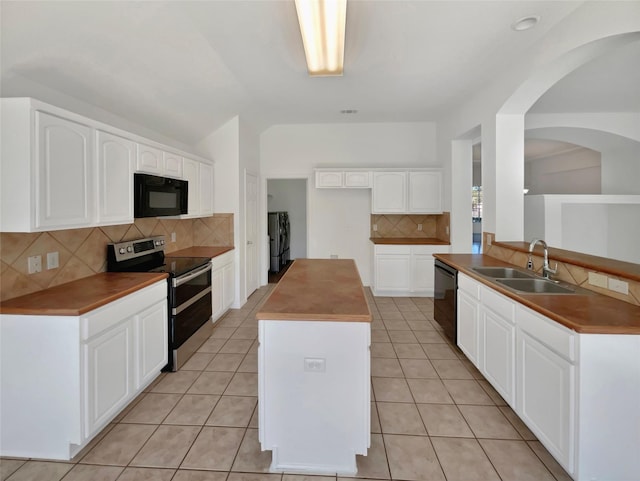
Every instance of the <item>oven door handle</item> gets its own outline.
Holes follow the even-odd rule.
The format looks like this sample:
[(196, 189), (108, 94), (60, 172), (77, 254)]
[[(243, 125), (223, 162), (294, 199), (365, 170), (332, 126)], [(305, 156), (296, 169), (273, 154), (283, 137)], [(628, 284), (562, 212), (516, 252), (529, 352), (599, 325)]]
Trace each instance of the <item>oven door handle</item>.
[(202, 268), (192, 272), (184, 276), (181, 276), (173, 279), (173, 287), (177, 287), (204, 273), (212, 270), (212, 266), (210, 262)]

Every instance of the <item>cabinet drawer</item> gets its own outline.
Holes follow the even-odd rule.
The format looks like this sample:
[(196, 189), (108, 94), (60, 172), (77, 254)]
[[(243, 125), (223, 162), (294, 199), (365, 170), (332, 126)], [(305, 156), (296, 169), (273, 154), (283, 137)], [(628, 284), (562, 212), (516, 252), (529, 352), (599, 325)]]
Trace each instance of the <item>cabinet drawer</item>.
[(234, 258), (234, 251), (232, 250), (216, 257), (212, 258), (212, 269), (215, 270), (220, 268), (229, 263), (233, 262)]
[(481, 285), (481, 297), (484, 306), (492, 310), (506, 320), (512, 323), (515, 322), (514, 316), (515, 302), (507, 298), (487, 287)]
[(100, 308), (96, 309), (81, 317), (81, 340), (85, 341), (96, 335), (101, 333), (119, 324), (123, 321), (144, 309), (158, 302), (166, 301), (167, 297), (167, 285), (166, 281), (161, 281), (110, 303)]
[(382, 254), (406, 255), (410, 255), (411, 251), (411, 246), (405, 245), (375, 245), (375, 255)]
[(459, 273), (458, 278), (457, 285), (458, 283), (458, 289), (466, 293), (475, 299), (480, 299), (480, 285), (478, 282), (463, 274)]
[(569, 361), (575, 362), (576, 358), (576, 333), (560, 325), (554, 321), (534, 312), (527, 308), (518, 305), (516, 311), (516, 320), (518, 328), (526, 332), (531, 336)]

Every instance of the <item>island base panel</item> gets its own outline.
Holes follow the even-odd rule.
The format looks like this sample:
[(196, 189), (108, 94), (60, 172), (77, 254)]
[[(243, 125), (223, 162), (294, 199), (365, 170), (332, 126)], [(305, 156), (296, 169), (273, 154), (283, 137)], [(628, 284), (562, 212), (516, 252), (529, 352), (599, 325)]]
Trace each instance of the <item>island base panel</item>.
[(366, 455), (370, 442), (370, 324), (360, 322), (298, 321), (259, 320), (259, 433), (262, 450), (272, 450), (272, 472), (293, 471), (321, 474), (331, 473), (356, 474), (356, 454)]

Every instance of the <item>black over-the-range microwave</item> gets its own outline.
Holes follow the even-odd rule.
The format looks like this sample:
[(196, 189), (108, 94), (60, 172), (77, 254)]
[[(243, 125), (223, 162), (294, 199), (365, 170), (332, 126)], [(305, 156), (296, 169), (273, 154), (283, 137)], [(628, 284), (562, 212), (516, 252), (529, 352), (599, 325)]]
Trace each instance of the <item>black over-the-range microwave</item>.
[(134, 218), (165, 216), (176, 216), (188, 213), (188, 181), (137, 173), (134, 176)]

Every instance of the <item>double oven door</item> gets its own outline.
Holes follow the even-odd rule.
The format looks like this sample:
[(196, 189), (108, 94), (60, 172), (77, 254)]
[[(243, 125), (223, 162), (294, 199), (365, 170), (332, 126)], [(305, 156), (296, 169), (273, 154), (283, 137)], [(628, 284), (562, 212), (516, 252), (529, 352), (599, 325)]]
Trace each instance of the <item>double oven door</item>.
[(212, 304), (211, 263), (170, 279), (169, 296), (170, 313), (169, 330), (169, 349), (170, 369), (175, 370), (176, 351), (205, 324), (210, 321), (212, 314)]

